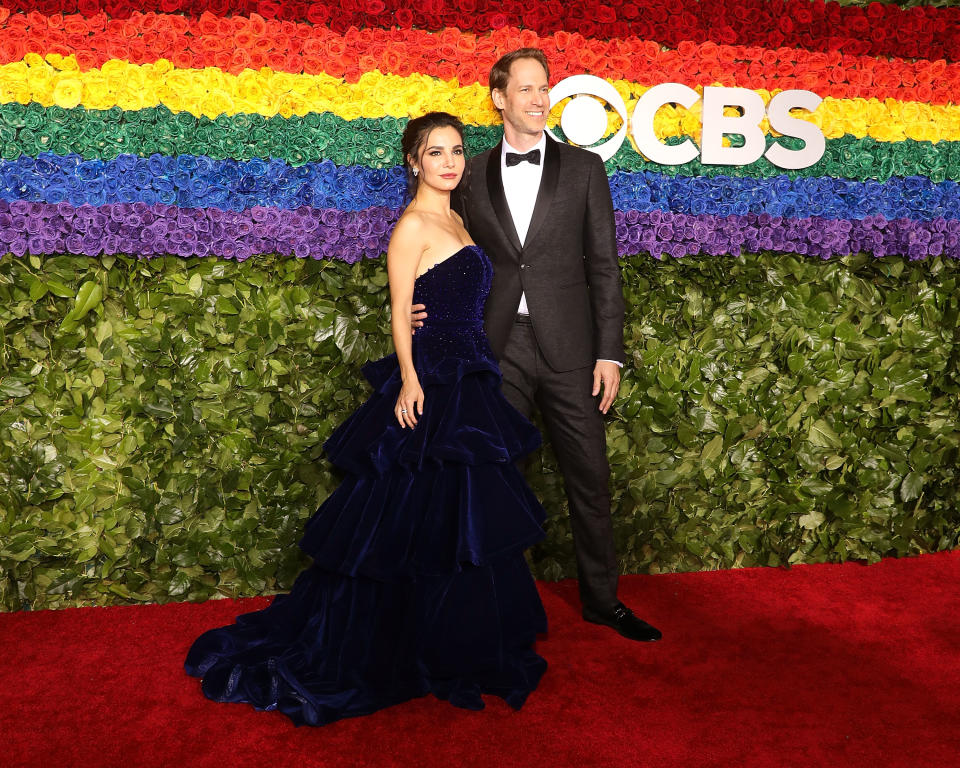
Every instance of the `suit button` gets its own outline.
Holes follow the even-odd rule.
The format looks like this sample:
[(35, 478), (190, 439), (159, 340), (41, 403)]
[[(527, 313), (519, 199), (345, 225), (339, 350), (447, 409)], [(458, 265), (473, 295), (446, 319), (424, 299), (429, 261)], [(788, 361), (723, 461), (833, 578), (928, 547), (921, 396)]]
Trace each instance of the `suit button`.
[(520, 267), (522, 269), (526, 269), (527, 267), (527, 265), (525, 264), (521, 264)]

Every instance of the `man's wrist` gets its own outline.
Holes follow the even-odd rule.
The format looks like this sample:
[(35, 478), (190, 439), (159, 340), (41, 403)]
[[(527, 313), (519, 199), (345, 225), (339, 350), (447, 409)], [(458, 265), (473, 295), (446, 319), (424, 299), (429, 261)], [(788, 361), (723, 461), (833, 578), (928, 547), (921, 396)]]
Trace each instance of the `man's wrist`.
[(624, 364), (621, 362), (616, 360), (606, 359), (597, 359), (596, 363), (597, 362), (610, 362), (616, 364), (619, 368), (623, 368)]

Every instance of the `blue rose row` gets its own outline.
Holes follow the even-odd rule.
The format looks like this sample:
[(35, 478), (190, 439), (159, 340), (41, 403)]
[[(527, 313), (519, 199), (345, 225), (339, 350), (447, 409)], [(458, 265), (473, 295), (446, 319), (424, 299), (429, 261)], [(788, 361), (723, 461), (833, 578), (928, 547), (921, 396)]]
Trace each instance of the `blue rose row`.
[(741, 216), (748, 214), (766, 214), (798, 219), (814, 217), (833, 219), (860, 220), (872, 215), (889, 219), (909, 219), (927, 221), (939, 218), (956, 218), (960, 209), (960, 184), (953, 181), (934, 182), (923, 176), (892, 178), (885, 182), (870, 180), (862, 182), (826, 177), (790, 178), (784, 175), (765, 179), (721, 176), (711, 177), (671, 177), (649, 172), (616, 172), (610, 179), (614, 205), (618, 210), (665, 211), (694, 215)]
[(407, 201), (403, 168), (374, 169), (360, 166), (339, 166), (328, 160), (296, 166), (279, 159), (239, 161), (190, 155), (170, 156), (155, 154), (147, 158), (125, 153), (110, 161), (87, 160), (76, 154), (60, 155), (41, 153), (37, 158), (23, 156), (14, 161), (0, 161), (0, 198), (10, 201), (23, 200), (51, 203), (67, 202), (74, 206), (141, 202), (195, 208), (216, 208), (224, 210), (244, 210), (257, 206), (294, 209), (304, 206), (345, 210), (361, 210), (376, 206), (399, 207)]
[[(85, 160), (80, 156), (43, 153), (36, 158), (24, 156), (12, 161), (0, 161), (0, 199), (53, 203), (66, 202), (76, 206), (139, 202), (195, 208), (242, 210), (260, 206), (291, 210), (305, 206), (355, 211), (375, 207), (400, 208), (407, 200), (403, 168), (374, 169), (361, 166), (339, 166), (328, 160), (295, 166), (278, 159), (241, 161), (189, 155), (142, 157), (126, 154), (109, 161)], [(765, 213), (773, 216), (859, 220), (868, 216), (925, 221), (956, 217), (960, 207), (960, 184), (953, 181), (934, 182), (922, 176), (863, 182), (825, 177), (801, 178), (685, 177), (646, 172), (616, 172), (609, 178), (615, 207), (620, 210), (665, 211), (694, 215), (728, 216)]]

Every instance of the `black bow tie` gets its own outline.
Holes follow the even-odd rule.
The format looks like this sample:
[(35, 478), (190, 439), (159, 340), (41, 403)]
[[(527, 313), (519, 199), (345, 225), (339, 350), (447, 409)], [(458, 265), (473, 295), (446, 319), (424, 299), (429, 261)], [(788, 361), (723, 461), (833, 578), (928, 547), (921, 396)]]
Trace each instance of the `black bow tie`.
[(522, 154), (507, 152), (505, 158), (506, 167), (513, 167), (525, 161), (529, 162), (534, 165), (540, 165), (540, 149), (533, 149), (526, 153)]

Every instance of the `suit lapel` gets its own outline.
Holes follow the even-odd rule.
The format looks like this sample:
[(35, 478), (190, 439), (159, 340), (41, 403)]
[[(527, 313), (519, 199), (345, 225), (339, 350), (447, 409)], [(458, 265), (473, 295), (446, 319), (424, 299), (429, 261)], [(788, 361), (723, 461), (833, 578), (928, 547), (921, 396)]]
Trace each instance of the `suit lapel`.
[(498, 144), (490, 153), (488, 160), (486, 174), (486, 184), (490, 200), (498, 221), (505, 235), (516, 253), (520, 253), (521, 245), (505, 195), (502, 178), (501, 167), (502, 144)]
[(547, 219), (558, 185), (560, 166), (560, 151), (555, 141), (548, 135), (544, 155), (544, 164), (537, 198), (525, 240), (525, 244), (532, 243), (537, 233)]

